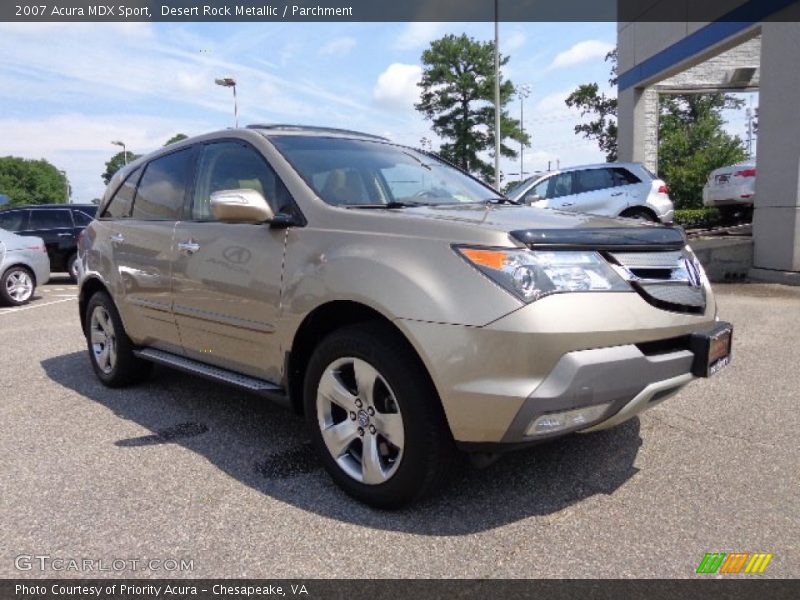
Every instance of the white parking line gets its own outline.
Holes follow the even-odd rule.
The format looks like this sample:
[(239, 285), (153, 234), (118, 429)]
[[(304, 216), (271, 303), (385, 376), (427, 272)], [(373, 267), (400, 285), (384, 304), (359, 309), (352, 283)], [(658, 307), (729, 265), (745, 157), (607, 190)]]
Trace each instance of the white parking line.
[(16, 307), (4, 309), (0, 310), (0, 315), (14, 313), (18, 312), (37, 308), (41, 308), (47, 306), (65, 302), (72, 300), (76, 300), (78, 296), (70, 296), (72, 297), (65, 298), (61, 300), (57, 300), (40, 304), (35, 303), (27, 305), (20, 307)]

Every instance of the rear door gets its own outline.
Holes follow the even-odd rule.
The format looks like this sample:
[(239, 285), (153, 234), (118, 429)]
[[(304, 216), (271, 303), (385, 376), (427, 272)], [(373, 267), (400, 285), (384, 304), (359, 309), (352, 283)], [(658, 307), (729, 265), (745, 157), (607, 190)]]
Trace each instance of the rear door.
[(137, 345), (146, 345), (177, 353), (183, 351), (172, 310), (172, 265), (175, 259), (173, 236), (176, 225), (182, 215), (184, 204), (193, 174), (195, 149), (190, 147), (154, 159), (143, 168), (133, 173), (119, 189), (101, 218), (103, 228), (97, 227), (98, 235), (104, 235), (112, 256), (110, 263), (112, 271), (107, 277), (113, 277), (117, 304), (126, 326), (126, 331)]
[(260, 153), (245, 142), (231, 140), (204, 144), (199, 159), (193, 194), (188, 206), (186, 219), (177, 225), (175, 236), (176, 254), (173, 275), (174, 311), (186, 355), (201, 361), (279, 383), (282, 371), (283, 353), (274, 335), (279, 311), (286, 230), (272, 229), (267, 224), (238, 224), (217, 222), (211, 213), (210, 197), (213, 192), (228, 189), (255, 189), (264, 195), (276, 214), (293, 210), (293, 202), (286, 188)]
[(618, 215), (617, 206), (626, 206), (625, 191), (614, 187), (616, 183), (610, 168), (596, 168), (594, 169), (585, 169), (575, 172), (576, 178), (574, 189), (574, 196), (567, 200), (572, 203), (570, 209), (578, 212), (602, 215)]
[(32, 208), (29, 214), (28, 223), (25, 231), (21, 231), (20, 234), (40, 237), (44, 240), (50, 260), (51, 271), (61, 271), (66, 269), (67, 258), (77, 250), (77, 239), (74, 228), (71, 212), (68, 208)]

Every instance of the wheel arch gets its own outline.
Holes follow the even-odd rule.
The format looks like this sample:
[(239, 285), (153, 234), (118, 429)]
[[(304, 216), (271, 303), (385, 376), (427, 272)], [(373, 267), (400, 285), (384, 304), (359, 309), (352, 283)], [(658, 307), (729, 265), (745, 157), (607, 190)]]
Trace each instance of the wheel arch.
[(634, 205), (626, 208), (620, 212), (619, 217), (628, 218), (637, 213), (646, 213), (656, 222), (660, 221), (657, 214), (653, 209), (648, 206), (644, 205)]
[(79, 313), (82, 331), (86, 331), (86, 311), (90, 298), (95, 294), (102, 291), (111, 296), (107, 287), (98, 277), (91, 276), (85, 280), (81, 286), (79, 294)]
[(341, 328), (362, 323), (373, 322), (381, 325), (390, 331), (396, 341), (408, 350), (417, 362), (421, 370), (434, 391), (437, 391), (427, 367), (412, 343), (401, 329), (390, 319), (374, 308), (355, 301), (337, 300), (318, 306), (305, 317), (295, 333), (290, 352), (287, 353), (287, 359), (285, 381), (292, 408), (299, 414), (303, 414), (303, 385), (306, 369), (312, 354), (319, 341), (331, 333)]

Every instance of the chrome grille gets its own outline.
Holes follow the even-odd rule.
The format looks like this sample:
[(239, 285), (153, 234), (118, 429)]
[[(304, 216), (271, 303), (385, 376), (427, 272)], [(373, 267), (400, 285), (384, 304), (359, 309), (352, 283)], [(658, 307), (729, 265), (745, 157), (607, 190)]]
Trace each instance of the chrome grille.
[(706, 300), (703, 269), (690, 251), (655, 251), (653, 252), (615, 252), (607, 255), (619, 272), (646, 301), (662, 309), (682, 312), (701, 313), (705, 310)]

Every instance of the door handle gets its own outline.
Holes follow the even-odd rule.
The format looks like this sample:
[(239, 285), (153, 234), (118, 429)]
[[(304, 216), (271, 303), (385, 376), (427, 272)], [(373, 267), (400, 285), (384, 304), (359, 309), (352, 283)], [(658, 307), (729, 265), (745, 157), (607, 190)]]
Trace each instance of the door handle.
[(180, 242), (177, 244), (179, 251), (192, 255), (200, 249), (200, 245), (192, 240), (188, 240), (190, 241)]
[(113, 233), (109, 238), (112, 244), (117, 244), (122, 243), (126, 240), (125, 239), (123, 235), (119, 233)]
[(62, 232), (57, 234), (58, 237), (73, 237), (73, 234), (71, 233), (66, 232)]
[(560, 204), (561, 207), (569, 207), (574, 205), (574, 203), (572, 202), (565, 202)]
[(624, 195), (623, 194), (623, 192), (615, 192), (617, 193), (613, 193), (609, 194), (613, 197), (616, 197)]

